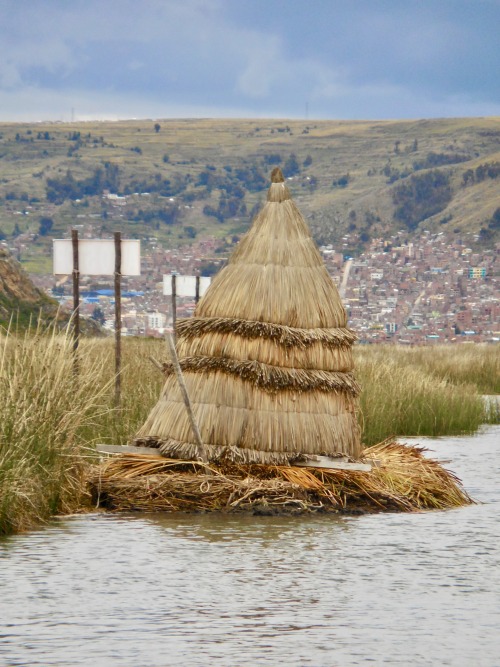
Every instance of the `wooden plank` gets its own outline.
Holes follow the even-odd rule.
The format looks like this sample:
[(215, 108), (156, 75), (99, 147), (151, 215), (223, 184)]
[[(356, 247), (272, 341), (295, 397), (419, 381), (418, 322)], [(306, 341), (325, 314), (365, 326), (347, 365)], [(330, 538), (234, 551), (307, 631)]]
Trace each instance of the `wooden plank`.
[(132, 453), (136, 454), (151, 455), (161, 458), (163, 458), (158, 449), (149, 447), (140, 447), (124, 445), (124, 446), (113, 445), (103, 444), (96, 444), (96, 450), (100, 453), (104, 453), (108, 454), (112, 453), (125, 454)]
[[(373, 467), (379, 467), (380, 463), (378, 460), (373, 460), (368, 463), (351, 462), (345, 457), (332, 458), (327, 456), (322, 456), (318, 455), (300, 463), (294, 463), (293, 465), (299, 467), (310, 467), (336, 470), (371, 471)], [(99, 453), (110, 454), (126, 454), (130, 453), (154, 456), (158, 458), (162, 458), (162, 456), (157, 448), (132, 446), (128, 445), (118, 446), (120, 445), (97, 444), (96, 449)]]
[(310, 458), (303, 462), (293, 464), (298, 467), (309, 467), (326, 469), (339, 470), (364, 471), (368, 472), (372, 470), (372, 463), (349, 462), (345, 457), (333, 458), (326, 456), (322, 456), (318, 455), (313, 458)]

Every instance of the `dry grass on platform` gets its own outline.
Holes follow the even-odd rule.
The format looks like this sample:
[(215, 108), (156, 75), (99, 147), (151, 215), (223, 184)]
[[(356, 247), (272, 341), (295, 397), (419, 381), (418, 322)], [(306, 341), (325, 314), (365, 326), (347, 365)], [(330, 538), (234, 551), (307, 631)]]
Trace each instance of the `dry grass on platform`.
[(256, 513), (288, 513), (322, 511), (362, 511), (373, 512), (390, 511), (411, 512), (432, 509), (447, 509), (473, 503), (456, 476), (447, 470), (437, 461), (423, 455), (424, 448), (399, 444), (391, 439), (365, 450), (365, 460), (377, 460), (380, 464), (369, 472), (304, 468), (290, 466), (248, 465), (207, 466), (193, 461), (183, 461), (148, 455), (126, 454), (112, 457), (93, 469), (89, 482), (95, 500), (100, 506), (117, 511), (133, 510), (152, 511), (250, 511)]

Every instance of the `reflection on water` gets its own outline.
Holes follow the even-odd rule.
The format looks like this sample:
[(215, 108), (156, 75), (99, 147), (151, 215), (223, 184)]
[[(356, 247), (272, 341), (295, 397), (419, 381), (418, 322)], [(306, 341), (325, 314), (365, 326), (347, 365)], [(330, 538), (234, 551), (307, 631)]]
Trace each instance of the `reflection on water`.
[(500, 525), (498, 475), (500, 460), (500, 429), (497, 425), (474, 437), (430, 440), (425, 443), (462, 478), (468, 491), (483, 504), (446, 512), (409, 515), (397, 514), (356, 516), (266, 517), (203, 515), (138, 514), (123, 516), (96, 515), (61, 519), (47, 529), (0, 541), (0, 665), (122, 667), (199, 666), (269, 666), (438, 665), (499, 667), (500, 661), (500, 580), (499, 553)]

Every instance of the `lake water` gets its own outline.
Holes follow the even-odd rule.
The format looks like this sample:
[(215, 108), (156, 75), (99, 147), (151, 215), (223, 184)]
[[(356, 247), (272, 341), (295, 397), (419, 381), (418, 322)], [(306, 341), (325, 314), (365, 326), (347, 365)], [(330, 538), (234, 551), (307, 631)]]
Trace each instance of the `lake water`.
[(500, 426), (494, 426), (473, 437), (420, 440), (462, 478), (468, 491), (483, 504), (445, 512), (351, 516), (256, 517), (251, 516), (138, 514), (123, 516), (93, 515), (60, 519), (44, 530), (0, 540), (0, 662), (2, 666), (182, 667), (289, 666), (346, 667), (357, 665), (500, 667)]

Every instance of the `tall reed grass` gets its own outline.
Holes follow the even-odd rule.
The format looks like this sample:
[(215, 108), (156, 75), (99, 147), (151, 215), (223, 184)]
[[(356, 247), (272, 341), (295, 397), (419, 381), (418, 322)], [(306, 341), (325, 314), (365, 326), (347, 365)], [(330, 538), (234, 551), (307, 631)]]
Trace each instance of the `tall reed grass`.
[(500, 394), (500, 345), (468, 343), (461, 344), (409, 347), (397, 346), (374, 346), (374, 351), (383, 358), (389, 356), (402, 364), (420, 368), (430, 375), (454, 384), (467, 384), (474, 385), (480, 394)]
[(82, 375), (87, 375), (97, 361), (100, 368), (99, 387), (107, 386), (105, 393), (108, 409), (96, 417), (92, 437), (96, 442), (112, 444), (126, 444), (142, 425), (150, 411), (157, 401), (165, 381), (164, 375), (151, 363), (150, 357), (164, 361), (169, 360), (166, 342), (160, 339), (124, 338), (122, 344), (121, 399), (119, 407), (114, 405), (114, 385), (115, 371), (114, 342), (108, 338), (96, 340), (82, 340), (80, 347), (82, 363), (81, 368)]
[[(423, 435), (434, 436), (473, 433), (485, 422), (497, 422), (500, 416), (492, 403), (490, 409), (481, 398), (481, 393), (496, 393), (497, 380), (494, 376), (500, 362), (500, 347), (459, 345), (427, 348), (410, 348), (375, 346), (355, 346), (355, 363), (356, 375), (362, 387), (360, 419), (363, 430), (363, 445), (372, 445), (392, 435)], [(124, 445), (142, 425), (152, 407), (156, 404), (163, 382), (163, 377), (151, 363), (148, 357), (153, 356), (162, 361), (168, 360), (167, 347), (163, 341), (152, 339), (124, 339), (124, 369), (122, 378), (123, 396), (121, 409), (109, 412), (102, 421), (99, 431), (100, 441)], [(113, 358), (112, 341), (104, 339), (92, 347), (92, 353), (104, 357), (108, 381), (112, 379)]]
[(464, 354), (463, 346), (455, 346), (442, 350), (438, 348), (401, 348), (394, 346), (379, 346), (361, 347), (355, 348), (355, 362), (356, 374), (362, 387), (361, 400), (361, 415), (364, 445), (372, 445), (392, 435), (417, 435), (436, 436), (475, 432), (483, 422), (496, 421), (498, 416), (486, 406), (479, 393), (486, 390), (492, 393), (497, 379), (489, 378), (487, 373), (475, 373), (475, 367), (484, 368), (492, 365), (492, 357), (498, 353), (488, 346), (478, 347), (469, 353), (467, 364), (463, 364)]
[(0, 337), (0, 534), (23, 531), (45, 520), (54, 513), (61, 511), (67, 512), (80, 505), (85, 486), (83, 478), (85, 447), (92, 439), (96, 423), (109, 411), (105, 396), (107, 386), (103, 379), (103, 360), (96, 354), (86, 364), (85, 372), (76, 376), (73, 369), (72, 342), (67, 332), (60, 333), (54, 328), (34, 331), (19, 336), (9, 333)]

